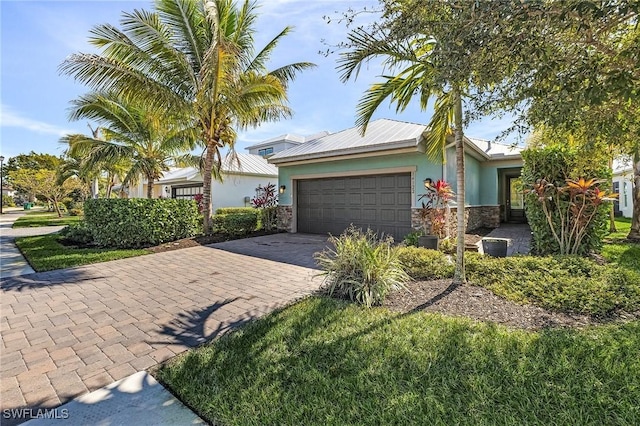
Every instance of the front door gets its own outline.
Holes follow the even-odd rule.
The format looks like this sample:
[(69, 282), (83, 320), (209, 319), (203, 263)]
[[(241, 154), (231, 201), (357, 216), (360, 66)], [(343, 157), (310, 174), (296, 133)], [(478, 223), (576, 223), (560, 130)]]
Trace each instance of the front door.
[(507, 222), (523, 223), (526, 222), (526, 218), (524, 210), (524, 197), (519, 177), (507, 177), (507, 195), (506, 193)]

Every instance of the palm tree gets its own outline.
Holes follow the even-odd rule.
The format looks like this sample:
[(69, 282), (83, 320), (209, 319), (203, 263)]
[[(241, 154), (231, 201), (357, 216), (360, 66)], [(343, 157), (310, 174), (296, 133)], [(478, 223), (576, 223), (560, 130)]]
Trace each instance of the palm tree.
[(147, 179), (147, 198), (152, 198), (154, 184), (169, 167), (175, 157), (192, 148), (190, 140), (183, 130), (163, 122), (162, 115), (147, 106), (134, 101), (127, 101), (109, 93), (91, 93), (74, 100), (70, 115), (71, 119), (89, 118), (100, 123), (100, 132), (102, 137), (98, 137), (98, 131), (93, 132), (91, 137), (80, 134), (68, 135), (61, 140), (69, 145), (68, 153), (71, 157), (83, 157), (82, 168), (90, 170), (99, 170), (103, 169), (114, 170), (120, 165), (128, 162), (128, 168), (122, 180), (123, 186), (137, 183), (142, 176)]
[(177, 123), (192, 130), (191, 138), (204, 145), (203, 174), (204, 231), (210, 228), (212, 178), (221, 179), (222, 149), (227, 148), (233, 152), (237, 131), (290, 116), (291, 112), (287, 105), (287, 88), (298, 72), (314, 65), (306, 62), (293, 63), (270, 71), (266, 65), (279, 41), (291, 31), (288, 26), (255, 55), (254, 46), (256, 4), (246, 0), (239, 7), (231, 0), (157, 0), (154, 13), (142, 10), (123, 14), (122, 30), (107, 24), (93, 28), (91, 42), (102, 50), (102, 54), (74, 54), (61, 65), (61, 70), (97, 90), (107, 90), (125, 98), (134, 98), (164, 109), (167, 121)]
[(348, 37), (349, 50), (342, 53), (339, 62), (343, 82), (357, 78), (362, 64), (377, 58), (382, 58), (385, 71), (396, 74), (382, 76), (383, 82), (372, 84), (362, 97), (357, 107), (357, 125), (361, 126), (364, 133), (371, 118), (381, 103), (390, 98), (391, 102), (396, 104), (396, 112), (402, 112), (417, 97), (422, 111), (426, 110), (430, 100), (435, 99), (435, 109), (425, 135), (427, 154), (430, 159), (443, 161), (446, 140), (453, 130), (456, 154), (457, 206), (457, 248), (456, 263), (453, 284), (461, 284), (466, 282), (464, 261), (465, 211), (465, 191), (462, 94), (462, 87), (454, 82), (443, 79), (437, 64), (433, 63), (431, 54), (438, 43), (433, 37), (420, 35), (404, 38), (389, 37), (389, 33), (379, 29), (370, 31), (360, 27), (351, 31)]

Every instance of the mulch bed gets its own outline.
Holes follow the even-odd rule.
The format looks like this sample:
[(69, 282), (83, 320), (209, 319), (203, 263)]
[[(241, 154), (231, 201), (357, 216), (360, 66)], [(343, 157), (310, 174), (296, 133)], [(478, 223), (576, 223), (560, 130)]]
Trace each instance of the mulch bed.
[(545, 309), (531, 305), (520, 305), (497, 296), (490, 291), (481, 287), (471, 285), (451, 286), (451, 279), (444, 280), (418, 281), (409, 283), (406, 290), (398, 290), (388, 295), (383, 306), (395, 311), (405, 313), (422, 311), (427, 312), (435, 312), (455, 316), (461, 316), (483, 321), (489, 321), (515, 328), (534, 330), (550, 327), (582, 327), (602, 322), (586, 315), (572, 315), (549, 311)]

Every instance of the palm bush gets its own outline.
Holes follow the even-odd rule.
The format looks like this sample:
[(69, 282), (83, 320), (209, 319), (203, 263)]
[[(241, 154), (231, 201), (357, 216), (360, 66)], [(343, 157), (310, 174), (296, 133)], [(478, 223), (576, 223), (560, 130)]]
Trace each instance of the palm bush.
[(411, 279), (404, 270), (398, 255), (398, 249), (393, 246), (393, 240), (390, 236), (379, 239), (372, 230), (363, 231), (352, 226), (338, 237), (331, 236), (329, 240), (335, 249), (326, 249), (322, 252), (316, 253), (315, 258), (325, 277), (324, 282), (330, 295), (334, 295), (355, 301), (368, 307), (381, 304), (391, 289), (404, 288), (404, 284)]

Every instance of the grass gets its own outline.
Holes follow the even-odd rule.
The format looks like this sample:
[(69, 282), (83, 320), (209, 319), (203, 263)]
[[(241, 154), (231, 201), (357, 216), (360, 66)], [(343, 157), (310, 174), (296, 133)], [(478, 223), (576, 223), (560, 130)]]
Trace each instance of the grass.
[(38, 272), (60, 269), (89, 264), (137, 256), (151, 253), (151, 251), (143, 249), (116, 249), (94, 248), (79, 248), (70, 246), (66, 246), (59, 243), (60, 236), (55, 234), (48, 235), (16, 238), (16, 244), (35, 271)]
[(435, 424), (491, 425), (498, 424), (529, 424), (632, 425), (640, 418), (640, 321), (589, 328), (584, 330), (554, 329), (537, 332), (511, 330), (498, 325), (426, 313), (398, 314), (381, 308), (367, 309), (338, 300), (314, 297), (258, 320), (229, 335), (175, 358), (156, 372), (157, 377), (210, 424), (241, 425), (286, 424), (324, 425)]
[(17, 219), (12, 228), (38, 227), (47, 226), (61, 226), (68, 225), (72, 223), (76, 223), (82, 220), (82, 216), (69, 216), (63, 213), (63, 217), (59, 218), (55, 212), (30, 212), (25, 215)]

